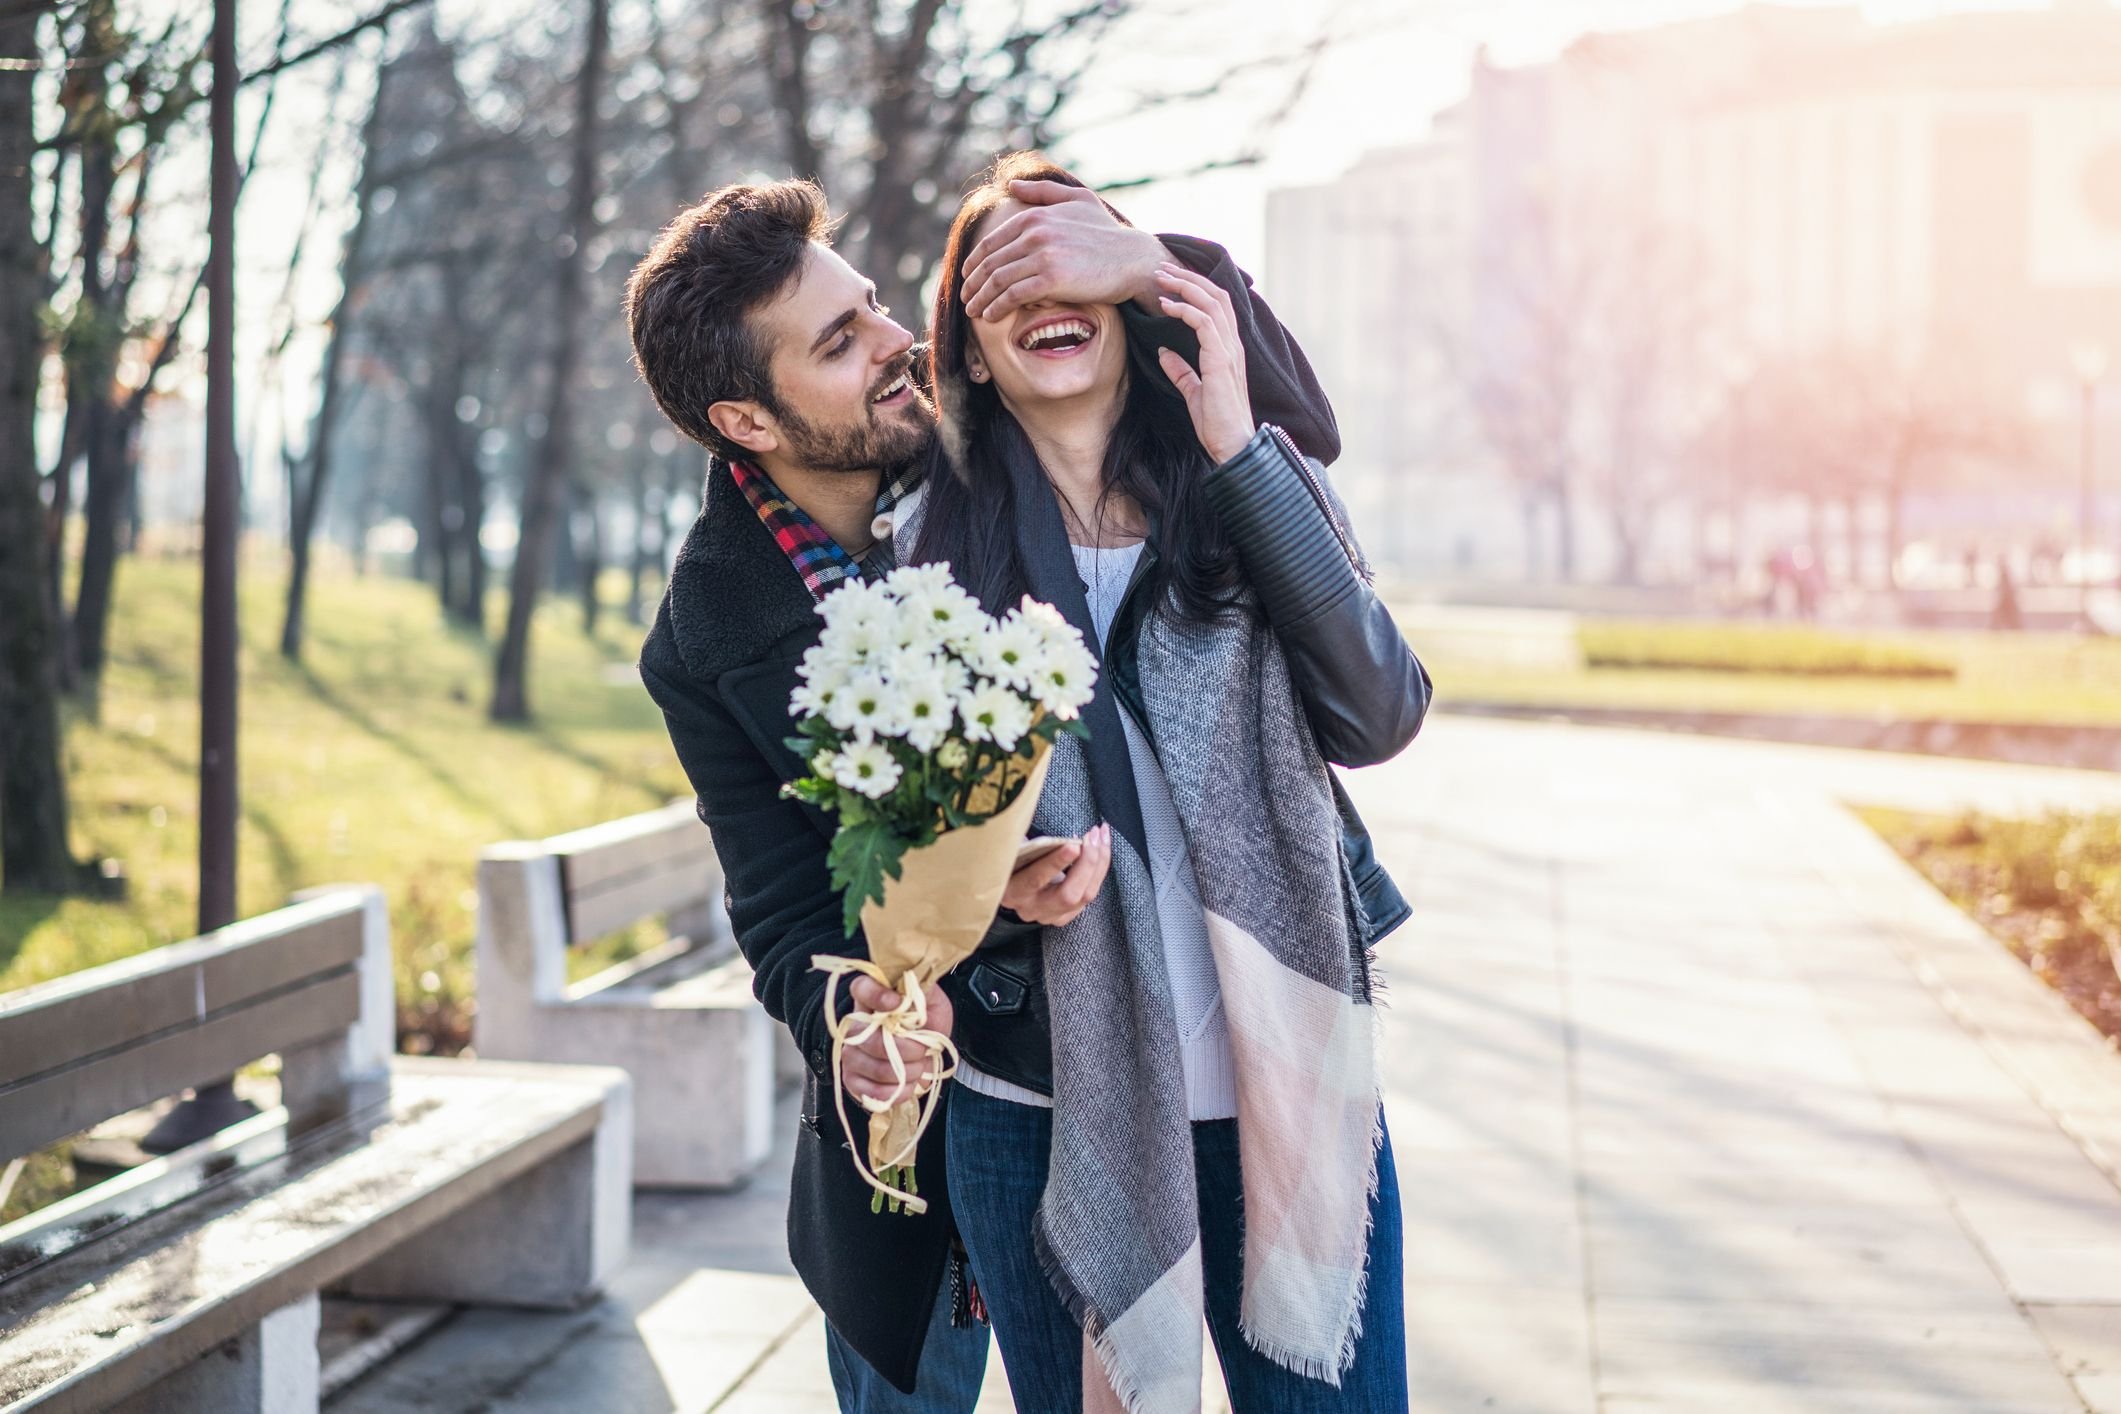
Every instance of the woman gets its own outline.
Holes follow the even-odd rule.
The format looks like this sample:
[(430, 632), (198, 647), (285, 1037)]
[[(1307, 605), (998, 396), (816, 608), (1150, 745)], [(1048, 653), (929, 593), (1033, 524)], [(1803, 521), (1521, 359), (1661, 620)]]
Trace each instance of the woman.
[(1233, 307), (1210, 282), (1172, 265), (1159, 277), (1161, 311), (1191, 336), (1131, 365), (1119, 307), (1033, 304), (994, 320), (970, 318), (958, 296), (984, 231), (1007, 226), (1015, 181), (1080, 182), (1032, 153), (1001, 160), (966, 200), (951, 229), (932, 327), (932, 371), (955, 476), (935, 476), (898, 531), (915, 559), (948, 561), (991, 609), (1029, 593), (1055, 604), (1103, 650), (1089, 743), (1060, 741), (1033, 832), (1084, 839), (1082, 859), (1110, 871), (1088, 906), (1003, 929), (951, 980), (964, 1063), (949, 1111), (947, 1143), (955, 1212), (1020, 1408), (1194, 1410), (1199, 1395), (1204, 1314), (1238, 1411), (1403, 1410), (1406, 1405), (1397, 1196), (1372, 1056), (1370, 945), (1405, 915), (1325, 763), (1366, 764), (1395, 754), (1419, 727), (1429, 683), (1369, 586), (1315, 466), (1251, 417)]

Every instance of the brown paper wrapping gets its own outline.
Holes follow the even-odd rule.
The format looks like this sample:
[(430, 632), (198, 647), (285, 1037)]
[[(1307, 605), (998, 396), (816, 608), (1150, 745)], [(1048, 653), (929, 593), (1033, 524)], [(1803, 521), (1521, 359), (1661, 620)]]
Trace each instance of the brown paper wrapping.
[[(975, 788), (967, 807), (974, 813), (992, 809), (994, 802), (1023, 780), (1023, 788), (1004, 811), (983, 822), (946, 831), (931, 844), (909, 850), (902, 856), (900, 877), (885, 879), (883, 901), (866, 903), (860, 912), (873, 966), (902, 998), (924, 989), (977, 950), (997, 914), (1050, 767), (1050, 743), (1040, 742), (1029, 764), (1015, 757), (998, 765), (988, 781)], [(887, 1168), (911, 1163), (932, 1106), (910, 1092), (885, 1111), (870, 1113), (865, 1178), (878, 1190), (919, 1213), (926, 1204), (877, 1177)], [(849, 1125), (843, 1088), (837, 1096), (843, 1126)], [(820, 957), (819, 965), (844, 964), (844, 960)], [(909, 1066), (911, 1076), (924, 1067)]]

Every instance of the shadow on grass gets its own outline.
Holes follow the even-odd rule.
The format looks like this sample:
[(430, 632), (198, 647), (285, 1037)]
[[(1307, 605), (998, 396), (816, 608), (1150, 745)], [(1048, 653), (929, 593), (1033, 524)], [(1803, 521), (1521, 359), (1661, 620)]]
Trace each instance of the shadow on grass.
[(530, 725), (518, 728), (556, 753), (608, 778), (638, 790), (659, 802), (671, 793), (665, 785), (646, 772), (617, 765), (566, 739), (554, 729), (534, 720)]
[(13, 964), (24, 944), (39, 924), (58, 912), (65, 900), (66, 895), (23, 891), (0, 895), (0, 974), (4, 974)]
[[(285, 831), (251, 799), (241, 798), (240, 811), (243, 820), (264, 838), (283, 891), (301, 887), (302, 873), (298, 856)], [(157, 738), (135, 735), (124, 739), (124, 745), (136, 748), (160, 761), (180, 777), (196, 777), (198, 769), (196, 761), (183, 756)]]
[(400, 732), (390, 730), (319, 677), (306, 662), (287, 663), (286, 668), (307, 685), (318, 702), (336, 712), (355, 727), (398, 752), (426, 772), (459, 803), (496, 821), (506, 838), (526, 838), (532, 833), (525, 824), (511, 815), (502, 803), (477, 793), (433, 755)]

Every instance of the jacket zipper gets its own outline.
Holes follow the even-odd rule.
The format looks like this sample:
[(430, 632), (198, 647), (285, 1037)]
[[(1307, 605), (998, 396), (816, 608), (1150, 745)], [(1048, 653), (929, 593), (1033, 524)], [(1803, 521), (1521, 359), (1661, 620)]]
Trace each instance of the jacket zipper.
[(1351, 566), (1366, 585), (1372, 582), (1371, 573), (1344, 531), (1312, 469), (1309, 461), (1295, 446), (1284, 429), (1274, 423), (1262, 424), (1299, 472)]

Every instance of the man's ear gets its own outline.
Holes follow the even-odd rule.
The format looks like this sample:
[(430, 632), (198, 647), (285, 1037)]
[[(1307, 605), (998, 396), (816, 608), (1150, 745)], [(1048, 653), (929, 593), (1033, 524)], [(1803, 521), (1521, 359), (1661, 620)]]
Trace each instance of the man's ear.
[(753, 453), (762, 455), (780, 449), (776, 425), (771, 415), (757, 402), (745, 401), (719, 401), (710, 406), (707, 413), (709, 422), (727, 439)]

